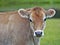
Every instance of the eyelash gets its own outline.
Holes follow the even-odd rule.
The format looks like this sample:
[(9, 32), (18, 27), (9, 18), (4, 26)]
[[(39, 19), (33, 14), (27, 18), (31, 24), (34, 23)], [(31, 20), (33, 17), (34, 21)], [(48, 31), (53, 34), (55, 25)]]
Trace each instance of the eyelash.
[(29, 19), (30, 22), (33, 22), (31, 21), (33, 20)]
[[(31, 21), (33, 20), (29, 19), (30, 22), (33, 22)], [(43, 20), (46, 21), (46, 18)]]
[(46, 18), (43, 20), (46, 21)]

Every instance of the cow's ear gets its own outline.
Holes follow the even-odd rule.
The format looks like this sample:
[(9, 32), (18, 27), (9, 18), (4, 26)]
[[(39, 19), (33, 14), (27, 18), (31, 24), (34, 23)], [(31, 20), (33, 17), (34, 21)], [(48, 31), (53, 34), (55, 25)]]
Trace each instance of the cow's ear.
[(46, 13), (48, 19), (49, 18), (53, 17), (56, 13), (57, 12), (53, 9), (49, 9)]
[(19, 9), (18, 12), (20, 16), (24, 18), (28, 18), (29, 14), (29, 12), (24, 9)]

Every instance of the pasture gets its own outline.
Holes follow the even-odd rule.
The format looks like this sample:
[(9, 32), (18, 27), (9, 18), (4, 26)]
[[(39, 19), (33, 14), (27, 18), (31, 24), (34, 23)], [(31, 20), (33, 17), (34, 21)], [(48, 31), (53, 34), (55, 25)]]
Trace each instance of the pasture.
[(41, 43), (40, 41), (41, 45), (60, 45), (60, 19), (48, 19), (47, 22), (45, 32), (45, 34), (43, 38), (41, 38)]
[(20, 0), (0, 0), (0, 11), (4, 10), (2, 11), (6, 10), (4, 11), (11, 10), (15, 10), (21, 8), (28, 8), (36, 6), (40, 6), (47, 9), (50, 8), (55, 8), (60, 9), (60, 0), (37, 0), (39, 1), (35, 0), (22, 0), (24, 1)]
[[(8, 11), (9, 10), (10, 11), (10, 10), (16, 10), (20, 8), (30, 8), (30, 7), (34, 7), (34, 6), (40, 6), (44, 8), (48, 9), (48, 8), (57, 8), (57, 9), (60, 9), (60, 0), (39, 0), (37, 1), (37, 0), (23, 0), (23, 1), (22, 0), (0, 0), (0, 11)], [(43, 38), (41, 38), (41, 42), (40, 43), (41, 43), (41, 45), (60, 45), (60, 19), (47, 19), (46, 23), (45, 34)], [(40, 2), (46, 2), (47, 1), (47, 3), (40, 3)], [(39, 2), (38, 4), (37, 2)], [(58, 3), (56, 4), (56, 3)], [(54, 1), (55, 1), (55, 2)], [(26, 2), (27, 2), (27, 3)], [(33, 3), (34, 2), (34, 3)], [(54, 2), (54, 3), (53, 3)]]

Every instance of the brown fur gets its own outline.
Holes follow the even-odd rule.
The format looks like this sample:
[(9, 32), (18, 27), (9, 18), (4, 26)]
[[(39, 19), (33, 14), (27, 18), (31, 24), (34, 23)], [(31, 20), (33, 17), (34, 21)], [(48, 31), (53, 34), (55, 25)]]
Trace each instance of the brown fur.
[(32, 41), (32, 36), (30, 31), (31, 31), (30, 27), (29, 26), (29, 21), (26, 19), (20, 17), (18, 13), (18, 11), (14, 11), (10, 12), (1, 12), (0, 15), (0, 45), (27, 45), (27, 44), (31, 39)]
[[(29, 20), (27, 18), (23, 18), (18, 14), (18, 11), (10, 11), (10, 12), (0, 12), (0, 45), (33, 45), (34, 44), (34, 41), (36, 42), (35, 45), (38, 45), (38, 41), (36, 42), (37, 39), (33, 40), (33, 34), (32, 33), (33, 32), (30, 26), (30, 23)], [(43, 13), (45, 13), (45, 10), (43, 8), (40, 8), (40, 7), (34, 7), (35, 8), (27, 9), (28, 12), (30, 11), (30, 14), (33, 14), (31, 15), (33, 18), (32, 18), (33, 19), (33, 22), (32, 23), (34, 24), (34, 28), (35, 30), (42, 30), (43, 27), (43, 23), (44, 21), (43, 21)], [(31, 41), (33, 44), (31, 44)], [(30, 44), (29, 44), (30, 43)]]
[(35, 30), (41, 29), (42, 30), (43, 25), (42, 27), (44, 21), (43, 20), (43, 13), (45, 13), (45, 10), (43, 8), (39, 7), (35, 7), (31, 9), (31, 12), (33, 19), (34, 24), (35, 28), (34, 26)]

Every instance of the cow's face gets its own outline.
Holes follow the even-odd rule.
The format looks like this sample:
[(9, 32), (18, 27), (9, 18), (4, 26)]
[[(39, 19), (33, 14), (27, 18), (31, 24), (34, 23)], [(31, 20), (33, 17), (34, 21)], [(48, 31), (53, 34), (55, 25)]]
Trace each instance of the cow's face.
[(33, 7), (35, 8), (27, 9), (28, 10), (21, 9), (18, 11), (21, 17), (26, 18), (28, 18), (30, 21), (30, 26), (34, 33), (34, 36), (38, 37), (42, 37), (40, 36), (44, 35), (44, 31), (46, 19), (47, 17), (51, 17), (55, 15), (55, 10), (51, 9), (50, 9), (47, 11), (46, 12), (43, 8), (37, 7)]

